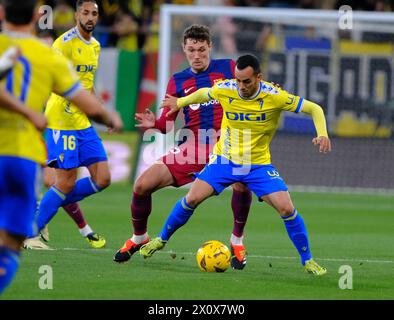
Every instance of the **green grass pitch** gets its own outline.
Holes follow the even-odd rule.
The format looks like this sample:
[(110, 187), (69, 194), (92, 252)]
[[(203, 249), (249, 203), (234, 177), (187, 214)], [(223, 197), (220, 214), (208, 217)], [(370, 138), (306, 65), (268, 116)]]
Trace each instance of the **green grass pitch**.
[[(205, 240), (217, 239), (227, 244), (232, 228), (232, 215), (230, 207), (231, 192), (226, 191), (220, 196), (209, 199), (199, 207), (187, 225), (178, 231), (163, 250), (145, 261), (138, 253), (126, 264), (117, 264), (112, 261), (113, 254), (131, 234), (129, 204), (132, 187), (123, 185), (114, 185), (102, 193), (84, 200), (80, 204), (91, 227), (106, 237), (108, 245), (103, 249), (92, 249), (79, 234), (75, 225), (63, 211), (59, 212), (49, 226), (51, 251), (23, 251), (20, 268), (13, 283), (3, 295), (1, 299), (118, 299), (146, 300), (235, 299), (394, 299), (394, 252), (393, 248), (394, 218), (393, 197), (380, 195), (356, 195), (309, 193), (292, 193), (293, 202), (305, 220), (309, 233), (311, 248), (315, 259), (328, 268), (328, 275), (321, 277), (314, 277), (305, 273), (299, 262), (298, 254), (288, 238), (283, 224), (275, 211), (265, 204), (258, 203), (254, 197), (246, 230), (245, 242), (249, 256), (246, 268), (242, 271), (228, 270), (224, 273), (201, 273), (196, 265), (195, 252)], [(154, 237), (158, 233), (165, 218), (175, 203), (187, 191), (170, 188), (156, 193), (153, 197), (153, 211), (149, 220), (150, 235)], [(53, 289), (41, 290), (38, 285), (41, 275), (38, 268), (43, 265), (49, 265), (53, 271)], [(342, 274), (338, 270), (343, 264), (352, 267), (353, 289), (339, 289), (339, 283)]]

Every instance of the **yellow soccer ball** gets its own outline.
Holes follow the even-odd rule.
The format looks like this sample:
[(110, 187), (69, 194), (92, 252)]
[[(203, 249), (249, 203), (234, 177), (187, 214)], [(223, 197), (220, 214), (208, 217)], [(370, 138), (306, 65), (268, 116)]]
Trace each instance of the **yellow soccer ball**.
[(223, 272), (228, 269), (230, 265), (231, 253), (228, 247), (219, 241), (215, 240), (211, 240), (204, 243), (198, 250), (196, 256), (198, 266), (201, 271), (206, 272)]

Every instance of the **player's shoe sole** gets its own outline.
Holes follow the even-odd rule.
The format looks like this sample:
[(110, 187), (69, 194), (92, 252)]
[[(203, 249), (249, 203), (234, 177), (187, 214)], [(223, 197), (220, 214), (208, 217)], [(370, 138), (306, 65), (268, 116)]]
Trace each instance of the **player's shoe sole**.
[(246, 257), (247, 255), (246, 250), (244, 245), (234, 245), (230, 243), (231, 257), (231, 261), (230, 259), (232, 269), (241, 270), (243, 270), (246, 265), (247, 261)]
[(106, 245), (106, 241), (105, 238), (100, 235), (96, 233), (91, 233), (85, 237), (86, 241), (90, 244), (90, 246), (96, 249), (102, 248)]
[(327, 269), (323, 267), (318, 264), (312, 259), (305, 261), (305, 271), (309, 273), (317, 276), (321, 276), (326, 274), (327, 273)]
[(144, 245), (140, 247), (139, 253), (145, 258), (151, 257), (156, 251), (163, 249), (166, 243), (166, 241), (164, 241), (159, 237), (157, 237), (155, 238)]
[(140, 244), (138, 244), (134, 243), (131, 239), (129, 239), (124, 243), (123, 247), (118, 250), (115, 254), (112, 260), (119, 263), (123, 263), (128, 261), (135, 252), (139, 251), (142, 245), (147, 244), (150, 240), (149, 236), (148, 239)]
[(53, 250), (53, 249), (49, 247), (49, 246), (42, 242), (39, 236), (35, 237), (26, 239), (23, 243), (23, 247), (24, 249), (37, 250)]

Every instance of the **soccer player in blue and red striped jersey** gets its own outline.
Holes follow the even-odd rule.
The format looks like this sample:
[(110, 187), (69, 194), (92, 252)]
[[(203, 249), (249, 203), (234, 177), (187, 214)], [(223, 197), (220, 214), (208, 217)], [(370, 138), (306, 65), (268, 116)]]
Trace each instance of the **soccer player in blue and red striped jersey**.
[[(220, 103), (216, 100), (211, 100), (206, 103), (191, 105), (183, 109), (185, 125), (182, 130), (186, 139), (146, 170), (135, 182), (131, 204), (132, 223), (134, 228), (133, 236), (125, 242), (124, 246), (117, 251), (113, 259), (117, 262), (126, 262), (144, 244), (150, 240), (147, 230), (147, 223), (151, 210), (152, 202), (151, 197), (152, 193), (166, 186), (180, 187), (193, 181), (196, 174), (200, 172), (208, 161), (209, 155), (220, 134), (220, 129), (223, 113)], [(168, 83), (166, 93), (178, 97), (187, 96), (201, 88), (210, 87), (219, 81), (233, 78), (235, 63), (232, 59), (210, 59), (212, 45), (209, 28), (201, 25), (192, 25), (185, 30), (183, 36), (183, 49), (190, 67), (172, 76)], [(234, 225), (230, 240), (232, 255), (231, 264), (234, 269), (243, 269), (246, 264), (246, 255), (243, 240), (243, 233), (251, 203), (251, 191), (241, 183), (233, 184), (233, 194), (231, 204), (234, 217)], [(167, 118), (168, 109), (164, 108), (159, 119), (148, 109), (143, 113), (137, 113), (135, 117), (142, 129), (158, 129), (162, 134), (172, 130), (177, 113)]]

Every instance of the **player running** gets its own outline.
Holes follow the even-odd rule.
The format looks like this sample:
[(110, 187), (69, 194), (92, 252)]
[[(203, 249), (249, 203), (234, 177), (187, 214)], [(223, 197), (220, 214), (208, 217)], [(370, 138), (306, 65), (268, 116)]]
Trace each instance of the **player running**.
[[(70, 100), (90, 117), (117, 130), (123, 125), (117, 116), (109, 114), (95, 97), (83, 89), (77, 76), (71, 67), (69, 61), (41, 42), (32, 35), (38, 13), (37, 0), (7, 0), (3, 2), (5, 11), (5, 20), (3, 26), (3, 32), (0, 36), (0, 54), (4, 53), (8, 47), (16, 46), (20, 51), (20, 55), (14, 67), (2, 82), (2, 86), (9, 92), (36, 112), (41, 112), (52, 91)], [(5, 110), (3, 103), (0, 112), (0, 261), (0, 293), (10, 284), (19, 266), (19, 255), (23, 240), (36, 234), (34, 223), (36, 204), (36, 188), (38, 184), (36, 177), (38, 166), (46, 163), (46, 149), (41, 134), (37, 127), (24, 116), (18, 113)], [(40, 130), (43, 125), (37, 126)]]
[(243, 55), (236, 61), (235, 79), (223, 81), (210, 88), (201, 89), (189, 96), (178, 99), (168, 94), (163, 101), (163, 106), (170, 107), (169, 116), (185, 106), (194, 103), (200, 103), (214, 99), (219, 100), (223, 108), (224, 114), (221, 128), (223, 133), (214, 148), (212, 156), (208, 164), (196, 179), (187, 195), (177, 203), (168, 217), (159, 236), (141, 247), (140, 252), (144, 257), (150, 257), (154, 252), (163, 248), (174, 232), (187, 222), (198, 205), (214, 194), (219, 194), (232, 183), (242, 182), (254, 192), (260, 201), (264, 201), (277, 210), (285, 225), (289, 237), (296, 248), (301, 258), (301, 262), (307, 272), (320, 276), (325, 274), (327, 270), (319, 265), (312, 259), (306, 227), (300, 213), (294, 208), (286, 185), (276, 168), (271, 164), (269, 145), (277, 128), (281, 111), (303, 112), (311, 115), (317, 131), (317, 137), (312, 140), (314, 145), (320, 145), (319, 151), (325, 153), (331, 151), (331, 145), (327, 134), (325, 117), (322, 108), (314, 103), (277, 88), (262, 80), (259, 61), (253, 55)]
[[(107, 156), (100, 138), (85, 114), (68, 100), (56, 94), (52, 94), (45, 111), (49, 123), (46, 132), (46, 141), (48, 149), (48, 166), (54, 168), (56, 173), (55, 184), (44, 195), (39, 206), (38, 225), (47, 224), (61, 206), (65, 209), (77, 224), (81, 235), (88, 241), (93, 248), (101, 248), (105, 246), (106, 240), (100, 235), (92, 230), (85, 220), (77, 201), (105, 189), (110, 183), (110, 174)], [(94, 94), (94, 78), (98, 63), (100, 51), (100, 44), (92, 35), (98, 19), (98, 6), (95, 0), (78, 0), (76, 4), (76, 11), (75, 16), (77, 23), (75, 27), (63, 34), (55, 40), (53, 47), (63, 55), (71, 60), (84, 88)], [(91, 177), (86, 178), (76, 181), (78, 167), (88, 167)]]
[[(179, 187), (194, 181), (194, 174), (200, 172), (208, 161), (208, 156), (217, 140), (222, 119), (222, 109), (218, 100), (212, 99), (205, 103), (187, 106), (183, 110), (185, 124), (184, 128), (188, 129), (191, 134), (188, 139), (148, 168), (135, 182), (131, 204), (131, 210), (132, 222), (134, 230), (133, 234), (116, 253), (113, 260), (117, 262), (126, 262), (144, 244), (150, 240), (147, 230), (147, 222), (152, 208), (152, 193), (167, 186)], [(183, 49), (190, 67), (172, 76), (168, 83), (166, 92), (171, 95), (182, 97), (189, 95), (201, 88), (211, 87), (216, 81), (234, 78), (234, 61), (227, 59), (210, 59), (212, 45), (210, 31), (207, 26), (193, 25), (185, 29), (183, 36)], [(234, 225), (230, 240), (232, 256), (231, 264), (234, 269), (243, 269), (246, 264), (246, 253), (243, 241), (243, 233), (251, 203), (251, 193), (241, 182), (233, 185), (232, 207), (234, 218)], [(158, 120), (151, 111), (147, 110), (143, 113), (137, 113), (135, 117), (142, 129), (156, 128), (162, 133), (170, 131), (177, 116), (177, 112), (168, 117), (169, 108), (164, 108), (161, 116)]]

